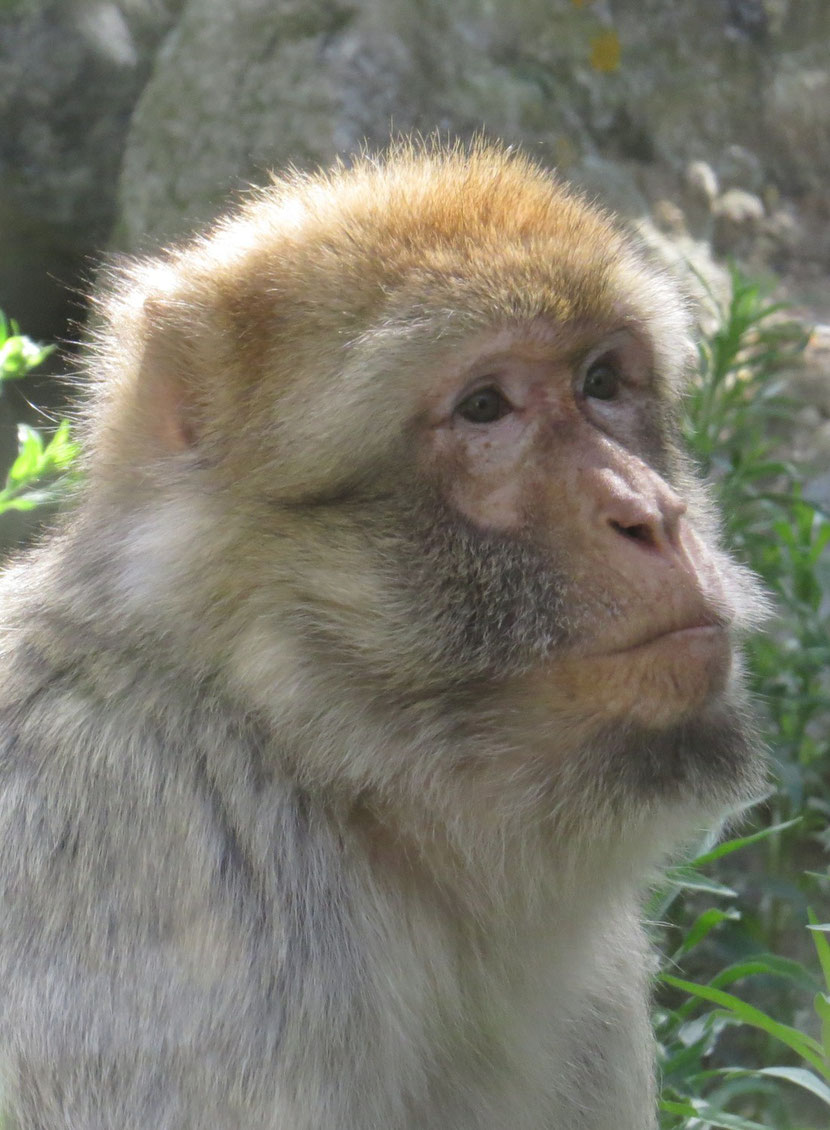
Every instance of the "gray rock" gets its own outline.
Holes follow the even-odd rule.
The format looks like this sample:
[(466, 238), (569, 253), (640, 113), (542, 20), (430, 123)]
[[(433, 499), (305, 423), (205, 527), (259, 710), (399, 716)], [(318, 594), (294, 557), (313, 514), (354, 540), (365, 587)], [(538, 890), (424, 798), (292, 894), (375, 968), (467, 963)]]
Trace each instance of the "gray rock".
[(738, 187), (760, 195), (765, 185), (766, 175), (761, 159), (742, 145), (733, 144), (727, 147), (717, 161), (718, 174), (724, 188)]
[[(308, 167), (354, 151), (362, 144), (384, 145), (392, 132), (417, 131), (467, 137), (480, 130), (510, 140), (546, 141), (546, 159), (562, 165), (579, 159), (590, 145), (579, 106), (586, 101), (584, 92), (573, 98), (574, 75), (564, 67), (561, 76), (523, 47), (522, 12), (505, 13), (478, 0), (457, 0), (446, 5), (413, 5), (406, 0), (189, 0), (156, 62), (154, 74), (139, 100), (132, 119), (121, 181), (118, 244), (138, 247), (146, 237), (166, 239), (215, 214), (230, 191), (291, 163)], [(585, 14), (559, 2), (555, 25), (540, 9), (523, 23), (568, 47), (585, 24)], [(557, 160), (560, 140), (565, 161)]]
[(126, 138), (126, 128), (133, 105), (149, 74), (157, 44), (174, 17), (177, 1), (145, 3), (140, 0), (118, 3), (107, 0), (30, 0), (0, 8), (0, 205), (0, 306), (19, 319), (31, 333), (54, 333), (66, 317), (66, 283), (74, 281), (84, 257), (107, 243), (116, 212), (116, 189)]
[[(726, 5), (720, 0), (617, 0), (613, 9), (563, 0), (523, 0), (494, 5), (486, 0), (449, 0), (445, 5), (413, 5), (407, 0), (188, 0), (132, 116), (122, 178), (117, 242), (129, 247), (175, 235), (216, 212), (229, 191), (291, 161), (306, 165), (329, 161), (335, 152), (351, 152), (364, 138), (381, 145), (391, 129), (443, 130), (465, 137), (478, 129), (528, 145), (592, 192), (632, 217), (642, 211), (643, 182), (636, 168), (660, 167), (687, 178), (691, 195), (714, 200), (718, 189), (705, 169), (719, 172), (725, 185), (758, 194), (775, 174), (801, 183), (807, 155), (775, 132), (777, 150), (771, 153), (771, 116), (816, 118), (790, 77), (790, 61), (830, 39), (830, 9), (820, 0), (801, 0), (798, 22), (766, 4)], [(616, 70), (613, 34), (622, 48)]]
[(635, 218), (649, 214), (649, 203), (638, 186), (636, 176), (628, 163), (611, 161), (589, 154), (581, 162), (567, 169), (567, 177), (589, 197), (627, 218)]
[[(826, 63), (830, 7), (824, 0), (729, 0), (627, 0), (577, 5), (571, 0), (459, 0), (414, 4), (409, 0), (17, 0), (0, 8), (0, 103), (5, 111), (0, 146), (0, 215), (15, 217), (0, 235), (0, 263), (46, 279), (51, 255), (67, 258), (70, 276), (81, 258), (104, 244), (132, 250), (175, 238), (221, 211), (230, 193), (288, 164), (312, 166), (352, 152), (364, 142), (382, 146), (391, 132), (415, 130), (470, 138), (477, 130), (524, 145), (601, 199), (634, 219), (653, 205), (663, 231), (710, 238), (715, 209), (717, 249), (750, 256), (752, 263), (815, 254), (802, 270), (818, 279), (827, 269), (814, 236), (826, 222), (818, 206), (803, 240), (778, 223), (762, 226), (754, 200), (768, 201), (770, 214), (792, 207), (794, 189), (822, 200), (830, 172), (830, 69)], [(0, 264), (0, 303), (14, 285)], [(731, 190), (753, 194), (752, 207), (729, 196)], [(670, 215), (662, 201), (674, 203), (684, 215)], [(34, 247), (29, 268), (20, 265)]]
[(803, 355), (801, 367), (791, 376), (791, 387), (800, 402), (804, 402), (816, 408), (824, 419), (830, 418), (830, 325), (825, 324), (814, 327)]
[(770, 165), (787, 191), (817, 189), (825, 191), (830, 172), (830, 68), (827, 64), (827, 53), (830, 40), (830, 6), (826, 6), (828, 20), (820, 43), (784, 57), (772, 80), (766, 103), (764, 118), (769, 134), (766, 151)]

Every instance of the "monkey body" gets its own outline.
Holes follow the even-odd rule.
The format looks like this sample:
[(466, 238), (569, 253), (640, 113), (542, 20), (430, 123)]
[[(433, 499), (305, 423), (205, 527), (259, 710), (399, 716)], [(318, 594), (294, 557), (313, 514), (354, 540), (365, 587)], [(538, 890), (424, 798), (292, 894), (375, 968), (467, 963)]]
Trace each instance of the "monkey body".
[[(91, 639), (86, 662), (77, 660), (78, 639), (43, 611), (22, 609), (35, 643), (14, 658), (15, 686), (2, 695), (3, 835), (15, 838), (4, 868), (3, 1020), (16, 1034), (5, 1063), (6, 1078), (20, 1081), (20, 1096), (7, 1086), (19, 1129), (49, 1126), (257, 1127), (296, 1130), (350, 1127), (539, 1127), (642, 1129), (652, 1124), (653, 1092), (645, 988), (647, 957), (636, 915), (638, 891), (577, 872), (558, 891), (538, 892), (529, 905), (523, 891), (510, 891), (510, 862), (489, 919), (458, 919), (458, 896), (406, 859), (406, 845), (385, 845), (372, 820), (345, 800), (321, 804), (279, 770), (280, 749), (228, 703), (175, 675), (165, 686), (135, 658)], [(543, 846), (538, 860), (513, 860), (517, 868), (549, 863)]]
[(715, 515), (677, 444), (676, 405), (688, 361), (686, 316), (672, 288), (605, 219), (522, 159), (487, 147), (447, 152), (403, 148), (385, 161), (273, 186), (207, 235), (159, 259), (127, 268), (110, 284), (90, 361), (86, 486), (54, 537), (10, 568), (4, 580), (0, 699), (0, 843), (4, 861), (0, 918), (0, 1050), (5, 1100), (17, 1130), (233, 1127), (269, 1130), (645, 1130), (656, 1125), (647, 985), (650, 961), (637, 915), (642, 888), (674, 846), (758, 793), (762, 776), (735, 643), (763, 609), (756, 582), (719, 547)]

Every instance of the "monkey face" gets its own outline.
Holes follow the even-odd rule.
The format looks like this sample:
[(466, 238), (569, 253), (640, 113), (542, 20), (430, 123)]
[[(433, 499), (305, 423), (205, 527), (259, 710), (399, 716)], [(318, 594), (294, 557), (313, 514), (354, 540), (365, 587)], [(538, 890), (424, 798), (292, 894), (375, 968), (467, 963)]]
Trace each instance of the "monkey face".
[[(564, 333), (538, 326), (498, 335), (449, 381), (442, 379), (431, 399), (423, 459), (444, 505), (440, 522), (444, 544), (430, 559), (459, 562), (461, 544), (478, 567), (456, 565), (466, 591), (476, 596), (476, 610), (455, 591), (453, 605), (466, 608), (466, 638), (510, 666), (524, 656), (540, 693), (563, 713), (578, 712), (603, 689), (591, 712), (595, 722), (619, 720), (660, 728), (692, 714), (724, 690), (729, 680), (735, 631), (742, 626), (744, 572), (708, 545), (666, 468), (678, 460), (662, 430), (649, 343), (623, 328), (592, 339), (570, 327)], [(475, 574), (501, 578), (497, 587), (472, 579)], [(452, 513), (465, 532), (451, 538)]]

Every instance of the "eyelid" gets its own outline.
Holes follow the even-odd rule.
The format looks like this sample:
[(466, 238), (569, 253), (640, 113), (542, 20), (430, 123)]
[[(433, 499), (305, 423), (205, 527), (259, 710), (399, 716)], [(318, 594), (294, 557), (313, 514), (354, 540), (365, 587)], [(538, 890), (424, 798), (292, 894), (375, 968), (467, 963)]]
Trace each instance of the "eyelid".
[(599, 362), (607, 362), (617, 371), (622, 387), (627, 390), (650, 389), (654, 383), (653, 357), (649, 342), (626, 330), (621, 330), (607, 338), (585, 354), (578, 360), (574, 370), (578, 385), (581, 386), (590, 368)]
[(618, 371), (621, 377), (625, 375), (626, 367), (621, 356), (621, 351), (613, 346), (607, 346), (590, 352), (583, 357), (578, 367), (578, 371), (581, 377), (585, 376), (594, 365), (601, 364), (607, 364)]
[(465, 401), (475, 394), (492, 389), (497, 392), (513, 410), (515, 407), (511, 398), (507, 393), (498, 377), (488, 374), (474, 380), (459, 394), (452, 407), (453, 415)]
[[(454, 410), (453, 415), (457, 415), (475, 425), (488, 425), (494, 423), (515, 411), (514, 406), (497, 383), (490, 382), (473, 387), (459, 402)], [(465, 405), (480, 395), (487, 393), (494, 393), (497, 400), (498, 414), (491, 419), (485, 420), (479, 420), (471, 419), (464, 411)]]

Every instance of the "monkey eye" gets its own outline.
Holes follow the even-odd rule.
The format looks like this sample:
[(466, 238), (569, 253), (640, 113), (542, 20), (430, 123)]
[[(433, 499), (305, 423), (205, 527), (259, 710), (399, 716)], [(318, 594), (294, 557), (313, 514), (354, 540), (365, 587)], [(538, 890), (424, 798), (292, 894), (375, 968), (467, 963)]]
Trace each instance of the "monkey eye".
[(491, 385), (477, 390), (464, 399), (456, 408), (456, 412), (469, 422), (477, 424), (488, 424), (494, 422), (507, 414), (512, 410), (510, 405), (498, 388)]
[(608, 361), (601, 360), (593, 363), (589, 368), (584, 379), (582, 392), (587, 397), (603, 400), (612, 400), (619, 391), (621, 378), (617, 368)]

